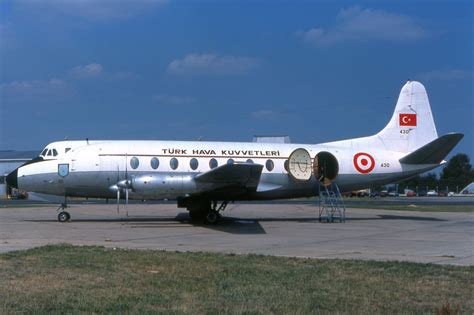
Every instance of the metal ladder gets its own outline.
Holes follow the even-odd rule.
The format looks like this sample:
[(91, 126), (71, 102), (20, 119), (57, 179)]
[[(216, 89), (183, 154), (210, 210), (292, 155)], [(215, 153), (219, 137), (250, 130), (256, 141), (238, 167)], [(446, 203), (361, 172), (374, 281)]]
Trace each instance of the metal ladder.
[(337, 183), (332, 183), (328, 185), (322, 185), (320, 182), (319, 193), (319, 221), (331, 222), (335, 222), (336, 219), (340, 222), (345, 222), (345, 213), (346, 209), (339, 189)]

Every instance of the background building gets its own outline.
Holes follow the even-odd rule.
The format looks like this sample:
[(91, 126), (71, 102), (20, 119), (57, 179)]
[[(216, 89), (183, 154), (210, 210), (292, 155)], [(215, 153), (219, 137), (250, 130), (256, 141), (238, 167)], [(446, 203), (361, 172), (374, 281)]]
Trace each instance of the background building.
[(39, 151), (4, 151), (0, 150), (0, 198), (6, 198), (10, 191), (10, 187), (8, 187), (6, 181), (6, 177), (10, 172), (14, 170), (21, 165), (26, 162), (37, 156)]

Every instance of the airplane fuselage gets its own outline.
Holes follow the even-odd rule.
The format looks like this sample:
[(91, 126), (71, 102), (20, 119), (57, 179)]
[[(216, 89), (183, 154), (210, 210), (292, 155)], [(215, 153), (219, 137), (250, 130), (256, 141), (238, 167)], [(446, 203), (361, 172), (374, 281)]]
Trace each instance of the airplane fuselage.
[[(342, 191), (355, 190), (397, 181), (431, 169), (438, 165), (402, 165), (398, 160), (405, 154), (396, 152), (367, 148), (362, 150), (331, 143), (317, 145), (264, 143), (181, 141), (97, 141), (73, 149), (57, 160), (47, 160), (20, 168), (18, 174), (18, 185), (25, 190), (48, 194), (83, 197), (115, 198), (114, 184), (128, 177), (132, 182), (133, 188), (130, 192), (130, 199), (170, 199), (209, 191), (209, 184), (195, 181), (196, 175), (209, 171), (213, 168), (230, 163), (252, 163), (264, 165), (257, 191), (243, 193), (239, 190), (234, 196), (225, 191), (226, 195), (235, 200), (270, 199), (315, 196), (319, 190), (319, 181), (313, 176), (307, 181), (297, 181), (289, 174), (287, 162), (290, 154), (296, 149), (303, 148), (307, 150), (313, 159), (321, 152), (329, 152), (337, 161), (337, 175), (334, 179)], [(357, 162), (354, 158), (359, 152), (373, 157), (373, 162), (368, 158), (366, 163), (374, 163), (369, 172), (362, 173), (357, 168)], [(58, 172), (62, 166), (64, 173)]]

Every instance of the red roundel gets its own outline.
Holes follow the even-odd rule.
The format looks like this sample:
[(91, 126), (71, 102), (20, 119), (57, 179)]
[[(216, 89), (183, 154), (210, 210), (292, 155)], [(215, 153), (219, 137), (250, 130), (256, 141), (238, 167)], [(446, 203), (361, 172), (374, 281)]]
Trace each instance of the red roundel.
[(374, 169), (375, 165), (375, 160), (370, 154), (361, 152), (356, 154), (355, 153), (353, 160), (354, 165), (357, 171), (363, 174), (367, 174), (371, 172)]

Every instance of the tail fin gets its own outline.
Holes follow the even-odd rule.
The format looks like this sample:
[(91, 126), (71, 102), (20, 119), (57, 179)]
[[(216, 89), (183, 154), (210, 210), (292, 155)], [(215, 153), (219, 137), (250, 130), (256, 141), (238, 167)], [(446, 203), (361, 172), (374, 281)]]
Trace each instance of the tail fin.
[(384, 144), (387, 149), (405, 153), (412, 152), (432, 141), (438, 138), (437, 131), (434, 122), (427, 94), (424, 86), (420, 83), (416, 81), (409, 81), (402, 87), (395, 110), (391, 119), (387, 126), (376, 135)]

